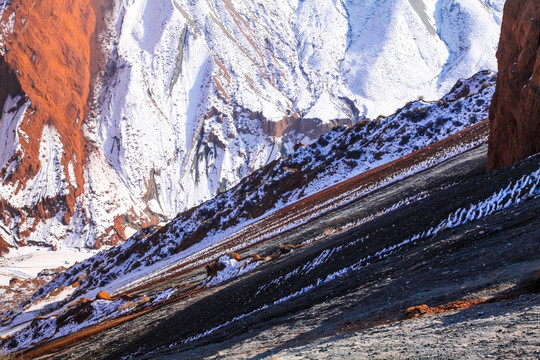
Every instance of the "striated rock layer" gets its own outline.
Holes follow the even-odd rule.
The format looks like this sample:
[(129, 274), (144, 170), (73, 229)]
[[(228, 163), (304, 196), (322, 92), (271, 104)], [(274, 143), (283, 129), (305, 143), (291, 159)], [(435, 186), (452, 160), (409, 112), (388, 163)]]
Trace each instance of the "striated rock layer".
[(508, 0), (505, 5), (499, 49), (497, 53), (499, 64), (499, 73), (496, 90), (490, 111), (490, 133), (488, 159), (488, 168), (492, 169), (508, 165), (527, 157), (540, 151), (540, 3), (536, 0)]

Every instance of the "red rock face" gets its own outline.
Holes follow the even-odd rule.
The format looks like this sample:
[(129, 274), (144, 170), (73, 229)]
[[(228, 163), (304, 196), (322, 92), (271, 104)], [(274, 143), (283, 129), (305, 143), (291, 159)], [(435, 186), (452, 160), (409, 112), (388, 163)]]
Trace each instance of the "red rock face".
[[(67, 224), (73, 214), (77, 198), (85, 188), (83, 174), (88, 146), (82, 127), (87, 118), (93, 83), (100, 70), (101, 52), (96, 35), (104, 29), (105, 12), (113, 4), (113, 0), (83, 0), (74, 2), (67, 0), (38, 0), (34, 1), (14, 0), (5, 11), (1, 20), (4, 24), (14, 13), (15, 21), (13, 31), (3, 38), (5, 56), (0, 56), (0, 106), (9, 94), (25, 95), (31, 106), (19, 128), (29, 137), (20, 140), (21, 150), (17, 152), (6, 166), (15, 165), (15, 171), (5, 180), (22, 188), (36, 175), (42, 165), (39, 160), (39, 150), (44, 126), (53, 126), (60, 136), (63, 147), (62, 164), (63, 172), (68, 175), (68, 163), (73, 163), (74, 181), (68, 185), (68, 193), (60, 198), (42, 198), (33, 209), (6, 209), (5, 199), (0, 199), (0, 208), (5, 210), (0, 214), (6, 224), (15, 217), (23, 221), (29, 216), (41, 219), (51, 218), (60, 212), (64, 214), (63, 222)], [(0, 254), (5, 246), (0, 237)], [(25, 234), (21, 232), (20, 236), (23, 243)]]
[(501, 36), (499, 47), (497, 54), (499, 69), (496, 92), (494, 96), (490, 111), (490, 132), (488, 158), (488, 168), (492, 169), (508, 165), (527, 157), (540, 151), (540, 2), (536, 0), (507, 0), (505, 5)]

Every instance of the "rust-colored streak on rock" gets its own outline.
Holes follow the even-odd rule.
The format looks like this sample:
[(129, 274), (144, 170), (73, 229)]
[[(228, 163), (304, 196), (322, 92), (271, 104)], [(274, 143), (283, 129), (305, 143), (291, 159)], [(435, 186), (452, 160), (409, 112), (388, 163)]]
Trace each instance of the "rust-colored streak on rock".
[(30, 100), (35, 111), (21, 125), (21, 129), (31, 137), (29, 144), (22, 144), (25, 154), (12, 179), (25, 182), (36, 174), (40, 167), (38, 158), (41, 134), (45, 125), (53, 125), (60, 135), (64, 146), (63, 164), (66, 175), (69, 161), (73, 162), (77, 184), (71, 184), (77, 188), (76, 193), (82, 190), (83, 181), (84, 149), (85, 141), (81, 127), (90, 90), (91, 77), (90, 70), (90, 39), (95, 27), (95, 14), (88, 1), (73, 3), (65, 0), (49, 1), (36, 1), (31, 5), (23, 0), (15, 0), (11, 6), (11, 10), (16, 12), (15, 28), (7, 47), (8, 51), (5, 57), (6, 63), (17, 72), (22, 89)]
[(0, 256), (4, 254), (8, 253), (9, 249), (9, 246), (7, 242), (0, 236)]
[(505, 5), (499, 48), (497, 54), (499, 70), (497, 85), (490, 111), (490, 133), (488, 157), (488, 168), (492, 169), (508, 165), (527, 157), (540, 151), (540, 3), (536, 0), (508, 0)]
[(490, 300), (478, 299), (471, 300), (455, 301), (447, 304), (430, 307), (428, 305), (424, 304), (407, 308), (405, 316), (406, 319), (410, 319), (417, 318), (423, 316), (428, 316), (438, 314), (442, 314), (446, 313), (465, 309), (482, 304), (493, 301), (493, 299)]

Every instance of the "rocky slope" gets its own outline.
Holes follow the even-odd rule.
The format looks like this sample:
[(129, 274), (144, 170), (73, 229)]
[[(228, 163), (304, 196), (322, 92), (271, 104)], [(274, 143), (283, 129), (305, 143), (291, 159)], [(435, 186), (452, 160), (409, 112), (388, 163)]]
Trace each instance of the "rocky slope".
[[(28, 317), (38, 314), (45, 317), (12, 337), (6, 344), (12, 348), (23, 348), (47, 334), (65, 335), (108, 319), (155, 306), (174, 294), (171, 289), (163, 291), (161, 285), (154, 293), (152, 284), (200, 267), (227, 251), (234, 251), (252, 246), (301, 225), (389, 184), (430, 167), (486, 141), (487, 131), (486, 120), (496, 78), (492, 72), (482, 72), (467, 80), (460, 80), (448, 95), (437, 102), (412, 102), (391, 116), (377, 121), (360, 122), (352, 127), (338, 126), (310, 146), (300, 147), (289, 158), (275, 161), (246, 178), (236, 187), (197, 207), (180, 214), (170, 223), (162, 228), (152, 227), (138, 233), (121, 246), (103, 252), (69, 269), (41, 288), (25, 302), (2, 314), (0, 318), (5, 328), (0, 329), (9, 333)], [(104, 290), (111, 294), (121, 295), (104, 309), (93, 308), (98, 304), (88, 301)], [(358, 218), (346, 226), (353, 227), (371, 219), (377, 211), (386, 212), (401, 204), (388, 204), (389, 209), (379, 209), (365, 218)], [(75, 324), (80, 312), (84, 313), (82, 324)], [(142, 297), (136, 291), (144, 287), (146, 295)], [(314, 237), (319, 238), (323, 232), (320, 228)], [(350, 178), (354, 185), (341, 183)], [(466, 135), (454, 134), (463, 128)], [(36, 327), (42, 329), (30, 336)], [(367, 171), (377, 167), (382, 170)]]
[[(465, 340), (477, 349), (494, 353), (532, 357), (538, 350), (536, 328), (538, 309), (538, 257), (540, 186), (540, 160), (538, 155), (511, 167), (489, 173), (485, 171), (487, 146), (483, 145), (454, 156), (427, 169), (358, 197), (344, 206), (335, 208), (245, 252), (272, 250), (280, 242), (304, 245), (272, 261), (263, 262), (257, 267), (244, 264), (244, 270), (215, 283), (203, 281), (204, 267), (194, 268), (160, 284), (161, 288), (150, 287), (109, 299), (99, 292), (94, 300), (82, 299), (48, 316), (36, 318), (28, 327), (5, 340), (4, 346), (23, 349), (19, 354), (32, 358), (47, 355), (56, 358), (202, 358), (215, 356), (267, 358), (280, 351), (286, 357), (293, 353), (310, 351), (309, 345), (323, 337), (328, 339), (327, 349), (337, 352), (349, 350), (359, 354), (366, 350), (389, 351), (387, 338), (380, 346), (372, 344), (345, 349), (339, 346), (340, 334), (361, 337), (356, 332), (374, 338), (401, 324), (419, 335), (431, 329), (415, 329), (409, 319), (447, 312), (447, 325), (436, 328), (453, 336), (442, 340), (451, 347), (443, 350), (449, 358), (474, 352), (460, 345)], [(461, 322), (471, 322), (481, 317), (488, 329), (470, 339), (457, 338), (453, 335)], [(518, 310), (524, 297), (533, 308), (519, 310), (519, 317), (497, 318), (500, 308)], [(407, 349), (420, 350), (412, 344), (401, 344), (399, 357), (416, 358)], [(56, 340), (27, 347), (33, 341), (52, 337)], [(427, 353), (443, 351), (434, 341)], [(319, 236), (328, 226), (340, 230)], [(499, 334), (486, 343), (486, 333)], [(501, 331), (498, 319), (510, 327)], [(325, 358), (324, 354), (309, 354), (308, 357)], [(63, 338), (71, 329), (78, 332)]]
[[(84, 128), (89, 112), (89, 100), (100, 69), (100, 41), (95, 34), (104, 26), (105, 6), (111, 6), (107, 1), (78, 2), (77, 7), (66, 1), (37, 1), (31, 5), (20, 0), (2, 4), (2, 24), (0, 38), (1, 73), (9, 86), (2, 88), (1, 145), (0, 163), (2, 184), (0, 188), (0, 238), (12, 246), (24, 245), (25, 243), (56, 244), (62, 243), (91, 246), (106, 238), (109, 244), (125, 237), (121, 228), (115, 229), (112, 215), (107, 223), (96, 221), (95, 202), (96, 191), (92, 188), (88, 164), (97, 162), (91, 156), (97, 152), (88, 141)], [(110, 196), (105, 202), (113, 200), (115, 196)]]
[(514, 0), (506, 2), (498, 55), (499, 76), (490, 116), (490, 145), (488, 167), (495, 168), (511, 164), (517, 161), (540, 151), (540, 4), (536, 1), (519, 1)]
[(419, 96), (434, 100), (447, 92), (459, 77), (467, 77), (482, 69), (494, 69), (503, 0), (486, 2), (458, 0), (430, 1), (389, 0), (363, 3), (296, 1), (266, 2), (247, 0), (232, 3), (228, 0), (151, 2), (140, 0), (81, 2), (73, 7), (65, 1), (37, 1), (32, 5), (19, 0), (0, 2), (0, 78), (6, 81), (0, 92), (3, 107), (0, 125), (0, 210), (0, 249), (28, 243), (77, 247), (97, 247), (122, 241), (144, 226), (165, 221), (231, 187), (253, 171), (281, 157), (287, 157), (298, 142), (312, 143), (325, 131), (337, 125), (388, 113)]

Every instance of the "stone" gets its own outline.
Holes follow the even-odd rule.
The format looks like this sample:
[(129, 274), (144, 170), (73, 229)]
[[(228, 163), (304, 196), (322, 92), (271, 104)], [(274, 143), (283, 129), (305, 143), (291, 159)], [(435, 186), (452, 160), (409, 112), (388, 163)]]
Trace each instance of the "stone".
[(96, 296), (96, 300), (112, 300), (112, 299), (109, 294), (104, 291), (100, 291)]
[(540, 152), (540, 2), (536, 0), (508, 0), (505, 5), (499, 47), (497, 53), (499, 71), (496, 89), (490, 110), (490, 132), (488, 154), (488, 169), (494, 169), (509, 165), (536, 153)]

